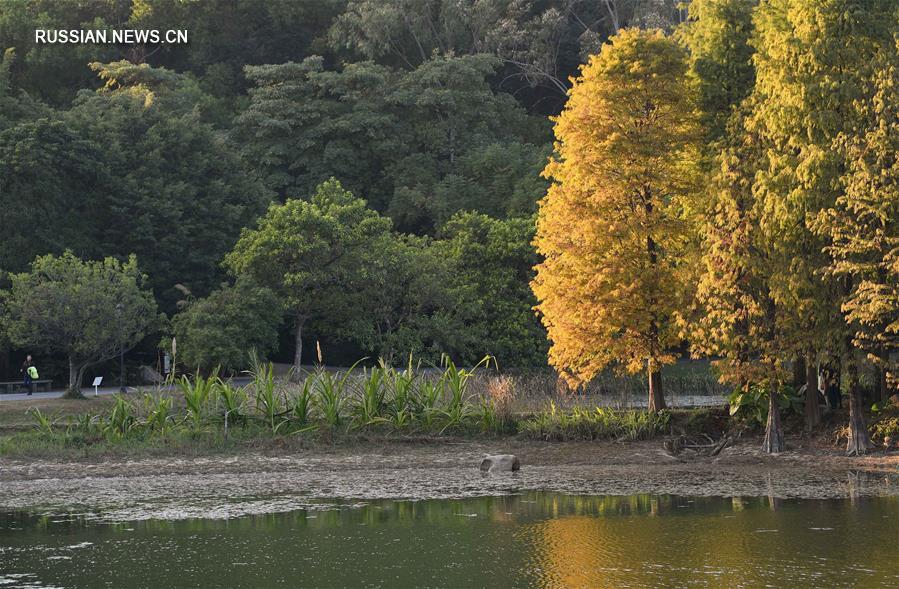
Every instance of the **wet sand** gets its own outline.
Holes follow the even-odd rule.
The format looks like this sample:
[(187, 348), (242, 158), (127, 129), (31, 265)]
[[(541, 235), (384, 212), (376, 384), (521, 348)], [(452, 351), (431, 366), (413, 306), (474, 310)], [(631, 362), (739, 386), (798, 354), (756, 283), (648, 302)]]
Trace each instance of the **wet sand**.
[[(547, 443), (501, 440), (444, 442), (430, 444), (398, 442), (340, 446), (323, 446), (308, 450), (270, 454), (244, 453), (228, 456), (158, 458), (77, 462), (0, 460), (0, 510), (35, 510), (50, 513), (75, 512), (103, 520), (218, 518), (326, 507), (333, 501), (349, 502), (379, 499), (440, 499), (509, 494), (534, 490), (596, 495), (667, 494), (698, 496), (766, 496), (774, 498), (842, 498), (899, 495), (899, 451), (850, 459), (834, 448), (803, 447), (803, 440), (792, 440), (790, 450), (774, 457), (763, 454), (754, 439), (724, 449), (718, 457), (667, 454), (659, 441), (620, 443)], [(515, 452), (523, 465), (518, 473), (481, 474), (477, 465), (486, 453)]]

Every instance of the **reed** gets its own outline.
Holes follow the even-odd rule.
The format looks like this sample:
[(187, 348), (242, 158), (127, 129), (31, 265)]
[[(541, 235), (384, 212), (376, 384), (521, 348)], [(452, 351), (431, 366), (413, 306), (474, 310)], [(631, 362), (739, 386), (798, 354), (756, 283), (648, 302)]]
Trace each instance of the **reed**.
[(591, 410), (575, 407), (569, 410), (559, 410), (553, 402), (547, 409), (519, 423), (519, 432), (526, 437), (551, 441), (597, 440), (605, 439), (618, 440), (648, 439), (665, 430), (670, 422), (670, 412), (664, 411), (655, 413), (635, 410), (619, 411), (607, 408), (597, 407)]

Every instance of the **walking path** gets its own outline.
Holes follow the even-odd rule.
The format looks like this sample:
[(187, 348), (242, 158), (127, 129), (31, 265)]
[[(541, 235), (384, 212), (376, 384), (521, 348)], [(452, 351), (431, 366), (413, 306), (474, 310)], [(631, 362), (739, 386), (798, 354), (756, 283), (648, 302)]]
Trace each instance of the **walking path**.
[[(37, 400), (61, 398), (65, 392), (65, 389), (57, 389), (49, 391), (35, 392), (30, 396), (24, 392), (20, 392), (9, 394), (0, 394), (0, 403), (5, 401), (26, 400)], [(111, 395), (119, 392), (120, 388), (116, 386), (98, 387), (97, 394), (101, 396)], [(145, 390), (157, 390), (155, 386), (150, 385), (146, 385), (142, 387), (126, 387), (127, 393), (135, 393)], [(250, 382), (251, 378), (246, 377), (231, 378), (231, 382), (238, 385), (244, 385)], [(94, 387), (82, 386), (82, 394), (88, 397), (94, 396)], [(174, 387), (162, 386), (158, 390), (168, 390)]]

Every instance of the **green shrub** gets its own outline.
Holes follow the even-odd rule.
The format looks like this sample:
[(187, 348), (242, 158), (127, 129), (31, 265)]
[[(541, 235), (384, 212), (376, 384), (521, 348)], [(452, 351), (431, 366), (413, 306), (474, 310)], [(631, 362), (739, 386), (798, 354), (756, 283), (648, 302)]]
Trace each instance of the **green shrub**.
[[(188, 305), (172, 319), (173, 332), (177, 339), (179, 364), (194, 370), (210, 371), (219, 368), (227, 373), (232, 373), (248, 367), (246, 350), (254, 349), (264, 356), (277, 346), (278, 327), (283, 316), (279, 300), (271, 290), (257, 285), (248, 279), (241, 277), (234, 286), (225, 286), (213, 292), (206, 299), (189, 300)], [(167, 347), (171, 340), (167, 338), (162, 345)]]
[(895, 416), (891, 417), (885, 417), (873, 424), (870, 429), (873, 437), (878, 440), (882, 441), (886, 438), (892, 438), (894, 444), (898, 438), (899, 440), (899, 416)]
[[(737, 388), (727, 398), (730, 416), (754, 426), (764, 426), (767, 420), (768, 408), (768, 387), (760, 384), (751, 384), (747, 392)], [(786, 411), (801, 414), (804, 406), (804, 400), (796, 394), (795, 389), (788, 385), (782, 385), (778, 393), (778, 406), (782, 412)]]

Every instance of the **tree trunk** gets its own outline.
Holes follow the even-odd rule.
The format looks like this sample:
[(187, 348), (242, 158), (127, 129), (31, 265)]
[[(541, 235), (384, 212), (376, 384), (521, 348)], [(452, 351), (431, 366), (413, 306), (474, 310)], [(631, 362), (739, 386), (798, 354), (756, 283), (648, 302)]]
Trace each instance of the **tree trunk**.
[[(656, 363), (653, 357), (647, 359), (648, 381), (648, 412), (656, 412), (666, 408), (662, 380), (661, 369)], [(653, 292), (649, 299), (648, 312), (653, 315), (649, 328), (649, 335), (652, 345), (659, 346), (659, 329), (654, 317), (657, 310), (656, 296)], [(654, 273), (658, 262), (657, 246), (651, 234), (646, 236), (646, 249), (650, 265)], [(654, 207), (648, 187), (644, 189), (646, 218), (651, 217)]]
[(888, 400), (889, 394), (887, 380), (887, 373), (886, 368), (882, 365), (877, 365), (875, 368), (875, 396), (880, 404), (885, 404)]
[(766, 431), (763, 448), (766, 453), (781, 453), (784, 449), (784, 442), (780, 416), (779, 406), (777, 398), (777, 387), (773, 383), (769, 393), (768, 416), (766, 426)]
[(838, 367), (833, 369), (828, 369), (826, 373), (825, 386), (825, 396), (832, 411), (841, 408), (841, 375)]
[(793, 387), (798, 391), (801, 386), (806, 382), (806, 367), (807, 365), (805, 357), (801, 356), (796, 356), (793, 361), (792, 367), (793, 369)]
[(866, 421), (864, 417), (856, 364), (853, 359), (848, 359), (847, 376), (849, 391), (849, 431), (847, 449), (847, 455), (860, 455), (865, 453), (873, 447), (867, 429)]
[(64, 398), (73, 399), (84, 399), (80, 389), (85, 367), (77, 364), (72, 356), (70, 356), (68, 361), (69, 365), (69, 378), (68, 387), (63, 396)]
[(302, 332), (305, 319), (299, 316), (297, 319), (297, 323), (295, 339), (295, 352), (293, 365), (294, 375), (298, 378), (301, 372), (302, 360), (302, 351), (303, 347), (302, 340)]
[(818, 398), (818, 386), (817, 371), (813, 355), (809, 354), (805, 362), (805, 384), (806, 388), (805, 397), (805, 423), (806, 431), (810, 432), (821, 423), (821, 413)]
[(648, 411), (655, 412), (666, 408), (661, 371), (651, 358), (648, 362), (648, 385), (649, 389), (648, 406)]

